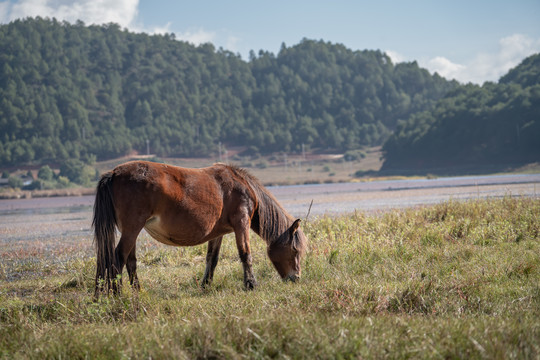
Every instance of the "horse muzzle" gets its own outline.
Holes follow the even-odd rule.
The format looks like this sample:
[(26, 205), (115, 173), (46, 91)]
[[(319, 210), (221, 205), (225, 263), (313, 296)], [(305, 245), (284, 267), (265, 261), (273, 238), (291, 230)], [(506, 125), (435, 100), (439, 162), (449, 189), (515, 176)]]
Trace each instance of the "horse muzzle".
[(299, 280), (300, 280), (301, 277), (299, 273), (293, 272), (286, 276), (283, 280), (286, 281), (290, 281), (294, 283), (295, 282)]

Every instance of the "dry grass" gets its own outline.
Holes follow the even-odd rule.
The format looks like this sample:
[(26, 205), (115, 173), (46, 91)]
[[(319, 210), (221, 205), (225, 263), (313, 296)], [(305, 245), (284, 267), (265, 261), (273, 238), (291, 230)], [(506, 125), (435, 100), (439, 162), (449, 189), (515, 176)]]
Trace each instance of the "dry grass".
[(303, 263), (303, 279), (295, 284), (281, 282), (266, 256), (262, 241), (253, 240), (255, 272), (261, 286), (254, 291), (243, 291), (241, 269), (232, 237), (226, 238), (213, 285), (206, 291), (198, 286), (204, 270), (205, 247), (177, 248), (163, 247), (142, 235), (138, 250), (141, 293), (135, 293), (126, 287), (119, 298), (102, 298), (97, 302), (92, 301), (94, 260), (85, 256), (58, 263), (44, 257), (29, 270), (17, 262), (10, 265), (23, 274), (17, 281), (0, 276), (0, 357), (9, 358), (399, 358), (517, 358), (532, 359), (540, 356), (540, 199), (506, 198), (498, 200), (443, 203), (435, 206), (369, 214), (360, 212), (339, 217), (324, 217), (303, 225), (310, 240), (310, 249)]

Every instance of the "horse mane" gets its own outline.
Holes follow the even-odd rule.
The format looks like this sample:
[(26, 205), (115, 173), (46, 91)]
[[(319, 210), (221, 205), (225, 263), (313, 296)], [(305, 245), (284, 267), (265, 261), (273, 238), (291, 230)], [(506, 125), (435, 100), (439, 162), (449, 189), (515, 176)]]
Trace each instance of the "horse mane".
[(292, 244), (291, 238), (287, 233), (295, 219), (284, 209), (270, 192), (261, 184), (259, 180), (245, 169), (231, 165), (227, 165), (231, 171), (246, 181), (256, 195), (257, 205), (251, 223), (251, 229), (266, 241), (268, 245), (277, 244), (281, 244), (295, 247), (298, 251), (303, 252), (306, 246), (303, 241), (303, 237), (292, 237)]

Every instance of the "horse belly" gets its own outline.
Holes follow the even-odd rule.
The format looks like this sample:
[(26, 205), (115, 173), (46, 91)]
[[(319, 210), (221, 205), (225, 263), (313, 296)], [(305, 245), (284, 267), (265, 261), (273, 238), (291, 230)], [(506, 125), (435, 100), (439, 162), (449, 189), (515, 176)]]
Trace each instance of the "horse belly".
[(156, 240), (164, 244), (174, 246), (192, 246), (201, 244), (207, 241), (206, 232), (201, 229), (185, 223), (176, 223), (174, 227), (169, 225), (158, 216), (151, 217), (153, 218), (148, 219), (144, 227), (147, 232)]

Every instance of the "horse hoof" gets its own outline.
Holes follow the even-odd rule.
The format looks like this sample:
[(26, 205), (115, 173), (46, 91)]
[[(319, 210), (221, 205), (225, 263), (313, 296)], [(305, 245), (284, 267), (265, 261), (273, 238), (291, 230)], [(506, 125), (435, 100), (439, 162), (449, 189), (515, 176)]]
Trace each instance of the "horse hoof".
[(244, 284), (246, 289), (249, 290), (253, 290), (257, 286), (257, 282), (254, 280), (246, 280)]

